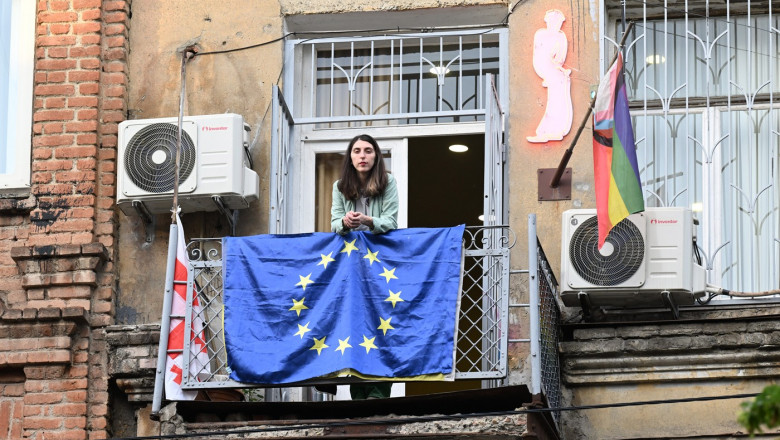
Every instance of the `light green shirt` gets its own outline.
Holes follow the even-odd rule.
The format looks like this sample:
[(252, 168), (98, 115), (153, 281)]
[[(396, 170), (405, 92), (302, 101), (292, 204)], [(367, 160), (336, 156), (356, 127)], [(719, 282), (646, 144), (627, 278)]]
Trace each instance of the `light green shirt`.
[[(384, 193), (371, 199), (369, 205), (369, 211), (368, 215), (372, 217), (374, 227), (370, 230), (375, 234), (381, 234), (393, 229), (397, 228), (398, 205), (399, 207), (397, 185), (395, 179), (392, 174), (388, 174), (388, 182), (386, 187)], [(342, 219), (348, 211), (355, 211), (355, 201), (346, 199), (342, 193), (338, 190), (338, 180), (333, 185), (331, 217), (331, 221), (332, 231), (342, 235), (350, 231), (343, 226)]]

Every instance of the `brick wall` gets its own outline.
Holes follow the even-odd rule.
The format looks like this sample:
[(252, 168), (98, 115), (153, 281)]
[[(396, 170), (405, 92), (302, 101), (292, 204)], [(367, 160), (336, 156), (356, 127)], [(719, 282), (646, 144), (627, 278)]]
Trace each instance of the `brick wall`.
[(12, 410), (14, 417), (0, 422), (0, 438), (69, 439), (107, 438), (108, 433), (108, 359), (104, 328), (113, 322), (114, 309), (117, 218), (115, 208), (117, 126), (125, 116), (127, 35), (130, 1), (86, 0), (39, 0), (37, 14), (33, 107), (32, 182), (29, 196), (0, 199), (0, 399), (3, 415)]

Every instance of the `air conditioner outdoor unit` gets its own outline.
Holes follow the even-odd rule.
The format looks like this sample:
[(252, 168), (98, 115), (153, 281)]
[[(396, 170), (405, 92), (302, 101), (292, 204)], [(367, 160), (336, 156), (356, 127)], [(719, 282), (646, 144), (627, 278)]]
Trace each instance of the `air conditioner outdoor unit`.
[(564, 211), (562, 219), (562, 256), (560, 292), (563, 303), (568, 306), (583, 305), (583, 297), (592, 306), (636, 307), (649, 307), (671, 305), (681, 305), (692, 304), (696, 298), (704, 296), (705, 284), (705, 269), (695, 261), (694, 241), (696, 232), (691, 211), (683, 208), (648, 208), (645, 212), (630, 215), (611, 230), (601, 251), (598, 250), (598, 227), (595, 209), (579, 209)]
[[(251, 202), (259, 198), (259, 178), (249, 165), (248, 152), (244, 150), (248, 144), (249, 126), (243, 122), (242, 116), (234, 114), (184, 116), (182, 126), (182, 148), (180, 154), (180, 181), (178, 201), (183, 212), (212, 211), (220, 208), (235, 209), (247, 208)], [(169, 213), (171, 209), (175, 179), (175, 169), (178, 117), (125, 121), (119, 124), (119, 131), (117, 204), (126, 215), (136, 212), (139, 202), (149, 214)]]

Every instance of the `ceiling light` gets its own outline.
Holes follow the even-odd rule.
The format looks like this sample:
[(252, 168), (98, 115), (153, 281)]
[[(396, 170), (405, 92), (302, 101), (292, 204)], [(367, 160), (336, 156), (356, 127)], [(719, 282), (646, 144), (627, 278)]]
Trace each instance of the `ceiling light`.
[(448, 147), (449, 150), (453, 152), (460, 153), (468, 151), (468, 147), (466, 145), (458, 144), (453, 144)]
[(445, 75), (449, 73), (450, 71), (448, 68), (440, 66), (434, 66), (429, 69), (429, 72), (434, 75)]
[(478, 220), (481, 222), (484, 222), (484, 215), (482, 214), (478, 216)]
[(661, 55), (655, 54), (656, 55), (651, 55), (646, 58), (646, 63), (649, 64), (661, 64), (665, 62), (665, 57)]

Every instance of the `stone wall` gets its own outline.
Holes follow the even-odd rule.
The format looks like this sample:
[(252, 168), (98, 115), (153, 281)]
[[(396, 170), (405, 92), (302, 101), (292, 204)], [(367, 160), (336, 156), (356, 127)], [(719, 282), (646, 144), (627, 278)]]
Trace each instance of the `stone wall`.
[(37, 2), (33, 106), (31, 185), (29, 192), (15, 198), (8, 196), (0, 199), (0, 398), (3, 413), (15, 416), (0, 422), (0, 438), (69, 439), (104, 438), (108, 436), (108, 379), (104, 327), (113, 321), (116, 274), (115, 269), (117, 221), (114, 209), (117, 126), (125, 114), (128, 1), (88, 0), (42, 0)]
[[(745, 398), (706, 400), (713, 397), (756, 393), (775, 380), (780, 372), (780, 307), (763, 305), (740, 309), (726, 307), (699, 313), (682, 311), (682, 320), (582, 324), (565, 326), (567, 337), (561, 344), (562, 376), (571, 405), (616, 405), (610, 408), (564, 412), (565, 438), (632, 438), (637, 435), (646, 438), (684, 438), (705, 435), (735, 435), (744, 430), (735, 419)], [(615, 404), (628, 402), (662, 401), (672, 399), (693, 399), (687, 402), (621, 407)]]

